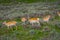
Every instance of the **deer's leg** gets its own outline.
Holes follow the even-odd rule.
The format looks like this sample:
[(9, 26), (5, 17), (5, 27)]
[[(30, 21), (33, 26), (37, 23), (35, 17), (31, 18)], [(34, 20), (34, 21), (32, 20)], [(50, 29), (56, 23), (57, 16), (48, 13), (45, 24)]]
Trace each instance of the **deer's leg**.
[(16, 26), (16, 30), (17, 30), (17, 26), (15, 25)]
[(11, 26), (7, 26), (8, 30), (10, 27)]
[(32, 24), (31, 22), (32, 26), (34, 26), (33, 22)]
[(50, 20), (46, 21), (46, 23), (50, 22), (48, 21)]
[(22, 25), (25, 25), (27, 23), (23, 22)]
[(40, 22), (36, 22), (38, 23), (39, 26), (40, 24)]

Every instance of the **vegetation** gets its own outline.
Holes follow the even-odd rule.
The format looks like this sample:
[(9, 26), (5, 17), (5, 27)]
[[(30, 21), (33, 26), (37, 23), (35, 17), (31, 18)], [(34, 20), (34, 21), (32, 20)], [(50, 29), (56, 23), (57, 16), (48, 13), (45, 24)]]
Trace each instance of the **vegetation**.
[(0, 3), (6, 3), (17, 2), (24, 2), (28, 3), (39, 2), (55, 2), (59, 0), (0, 0)]
[[(7, 29), (7, 27), (5, 26), (3, 28), (0, 28), (0, 37), (1, 37), (1, 39), (3, 39), (3, 40), (8, 39), (8, 40), (14, 40), (15, 39), (15, 40), (41, 40), (44, 39), (45, 37), (47, 37), (52, 34), (51, 33), (54, 33), (55, 34), (54, 32), (60, 33), (59, 29), (60, 30), (60, 28), (58, 26), (56, 26), (54, 24), (53, 25), (48, 23), (44, 23), (39, 29), (36, 29), (36, 28), (31, 28), (31, 26), (28, 26), (28, 27), (26, 26), (25, 27), (23, 25), (19, 24), (17, 25), (17, 30), (15, 29), (15, 27), (9, 29)], [(21, 22), (21, 21), (19, 21), (20, 19), (17, 20), (17, 19), (15, 19), (17, 22)], [(47, 27), (48, 29), (47, 31), (45, 29)], [(60, 20), (59, 18), (60, 18), (60, 17), (55, 20), (58, 20), (58, 19)], [(60, 34), (57, 34), (57, 36), (60, 35)], [(53, 21), (50, 21), (50, 22), (53, 22)], [(3, 22), (3, 21), (0, 21)], [(14, 29), (12, 30), (12, 29)], [(12, 37), (14, 37), (12, 38)], [(5, 20), (4, 20), (5, 21)], [(43, 30), (44, 30), (44, 31)], [(53, 35), (52, 35), (53, 36)], [(54, 37), (53, 37), (54, 38)], [(52, 40), (52, 39), (51, 40)]]
[[(43, 22), (43, 24), (42, 22), (40, 28), (32, 28), (32, 26), (28, 24), (29, 25), (22, 25), (21, 20), (19, 18), (13, 19), (18, 22), (17, 27), (17, 31), (15, 27), (15, 26), (9, 29), (6, 29), (8, 28), (4, 25), (1, 24), (5, 21), (10, 21), (8, 20), (0, 20), (0, 40), (46, 40), (44, 39), (48, 40), (50, 39), (51, 40), (60, 40), (59, 38), (60, 36), (60, 17), (58, 16), (56, 16), (52, 19), (54, 20), (51, 20), (47, 23)], [(56, 2), (56, 0), (0, 0), (0, 3), (6, 4), (5, 3), (20, 2), (24, 2), (28, 3), (39, 2), (39, 1), (42, 2), (48, 1), (49, 2)], [(56, 21), (57, 19), (57, 23)], [(47, 29), (47, 30), (46, 31), (46, 29)], [(47, 39), (47, 38), (48, 38), (49, 39)]]

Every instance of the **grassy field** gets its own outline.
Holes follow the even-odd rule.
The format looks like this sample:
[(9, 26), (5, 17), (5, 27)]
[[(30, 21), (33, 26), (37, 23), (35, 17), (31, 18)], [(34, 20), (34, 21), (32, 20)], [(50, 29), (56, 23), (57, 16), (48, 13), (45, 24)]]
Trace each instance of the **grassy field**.
[[(3, 21), (8, 21), (8, 20), (3, 20), (2, 21), (0, 20), (0, 27), (3, 26), (3, 28), (0, 28), (0, 40), (41, 40), (44, 39), (45, 37), (48, 37), (52, 33), (56, 32), (59, 33), (59, 35), (60, 35), (60, 24), (54, 25), (53, 21), (56, 21), (56, 20), (60, 22), (60, 17), (57, 16), (53, 20), (48, 23), (44, 23), (40, 26), (40, 28), (31, 28), (31, 26), (30, 25), (28, 25), (24, 27), (24, 25), (21, 25), (20, 21), (21, 22), (20, 19), (15, 19), (20, 24), (17, 25), (17, 30), (16, 30), (15, 26), (13, 28), (7, 29), (7, 27), (3, 25), (2, 24)], [(0, 0), (0, 3), (4, 3), (5, 4), (5, 3), (11, 3), (11, 2), (15, 2), (16, 1), (16, 2), (26, 2), (26, 3), (33, 3), (33, 2), (45, 2), (45, 1), (48, 1), (48, 2), (56, 2), (57, 0), (16, 0), (14, 1), (14, 0)], [(49, 29), (46, 31), (46, 30), (44, 30), (46, 26)], [(59, 40), (57, 38), (55, 40)], [(54, 36), (54, 35), (51, 35)], [(55, 22), (55, 23), (57, 23)], [(44, 30), (44, 31), (43, 30)], [(59, 36), (60, 37), (60, 36)]]
[[(21, 24), (17, 25), (17, 31), (14, 26), (12, 31), (12, 28), (8, 29), (7, 28), (5, 25), (3, 28), (0, 28), (0, 38), (3, 40), (7, 39), (6, 40), (8, 39), (9, 40), (42, 40), (42, 38), (47, 37), (52, 33), (56, 32), (59, 33), (60, 33), (60, 28), (56, 25), (49, 24), (51, 23), (55, 20), (59, 20), (60, 23), (60, 17), (55, 17), (53, 21), (50, 21), (50, 23), (43, 23), (43, 25), (41, 25), (39, 29), (33, 28), (30, 27), (32, 26), (27, 26), (29, 27), (25, 26), (25, 27), (22, 25)], [(49, 31), (48, 29), (47, 31), (43, 29), (46, 27), (48, 27)], [(18, 20), (20, 19), (14, 19), (18, 22), (22, 22)], [(4, 20), (2, 21), (0, 21), (1, 22), (6, 21)], [(43, 32), (43, 30), (44, 30), (44, 31)], [(9, 38), (7, 38), (7, 37), (8, 37)]]

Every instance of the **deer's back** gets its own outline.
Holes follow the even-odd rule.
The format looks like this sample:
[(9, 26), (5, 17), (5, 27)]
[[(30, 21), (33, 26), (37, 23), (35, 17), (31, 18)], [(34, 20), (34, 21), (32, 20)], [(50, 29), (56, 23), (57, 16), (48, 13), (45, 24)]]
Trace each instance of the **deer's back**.
[(15, 21), (10, 21), (12, 22), (7, 22), (6, 25), (16, 25), (17, 22)]

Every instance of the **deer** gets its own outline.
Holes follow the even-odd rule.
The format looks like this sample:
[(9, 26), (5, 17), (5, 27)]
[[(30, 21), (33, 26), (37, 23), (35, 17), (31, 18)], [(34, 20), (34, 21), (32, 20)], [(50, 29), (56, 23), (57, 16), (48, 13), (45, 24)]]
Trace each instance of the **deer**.
[(60, 12), (57, 12), (57, 15), (60, 16)]
[(38, 25), (40, 25), (39, 18), (29, 18), (28, 21), (31, 25), (32, 24), (33, 27), (34, 23), (38, 23)]
[(24, 25), (26, 23), (27, 19), (28, 18), (22, 17), (21, 20), (23, 23)]
[(51, 17), (51, 15), (47, 15), (42, 18), (44, 22), (48, 22)]
[(3, 24), (7, 26), (8, 29), (13, 26), (16, 26), (16, 29), (17, 31), (17, 27), (16, 24), (18, 23), (15, 21), (10, 21), (8, 22), (4, 21)]

